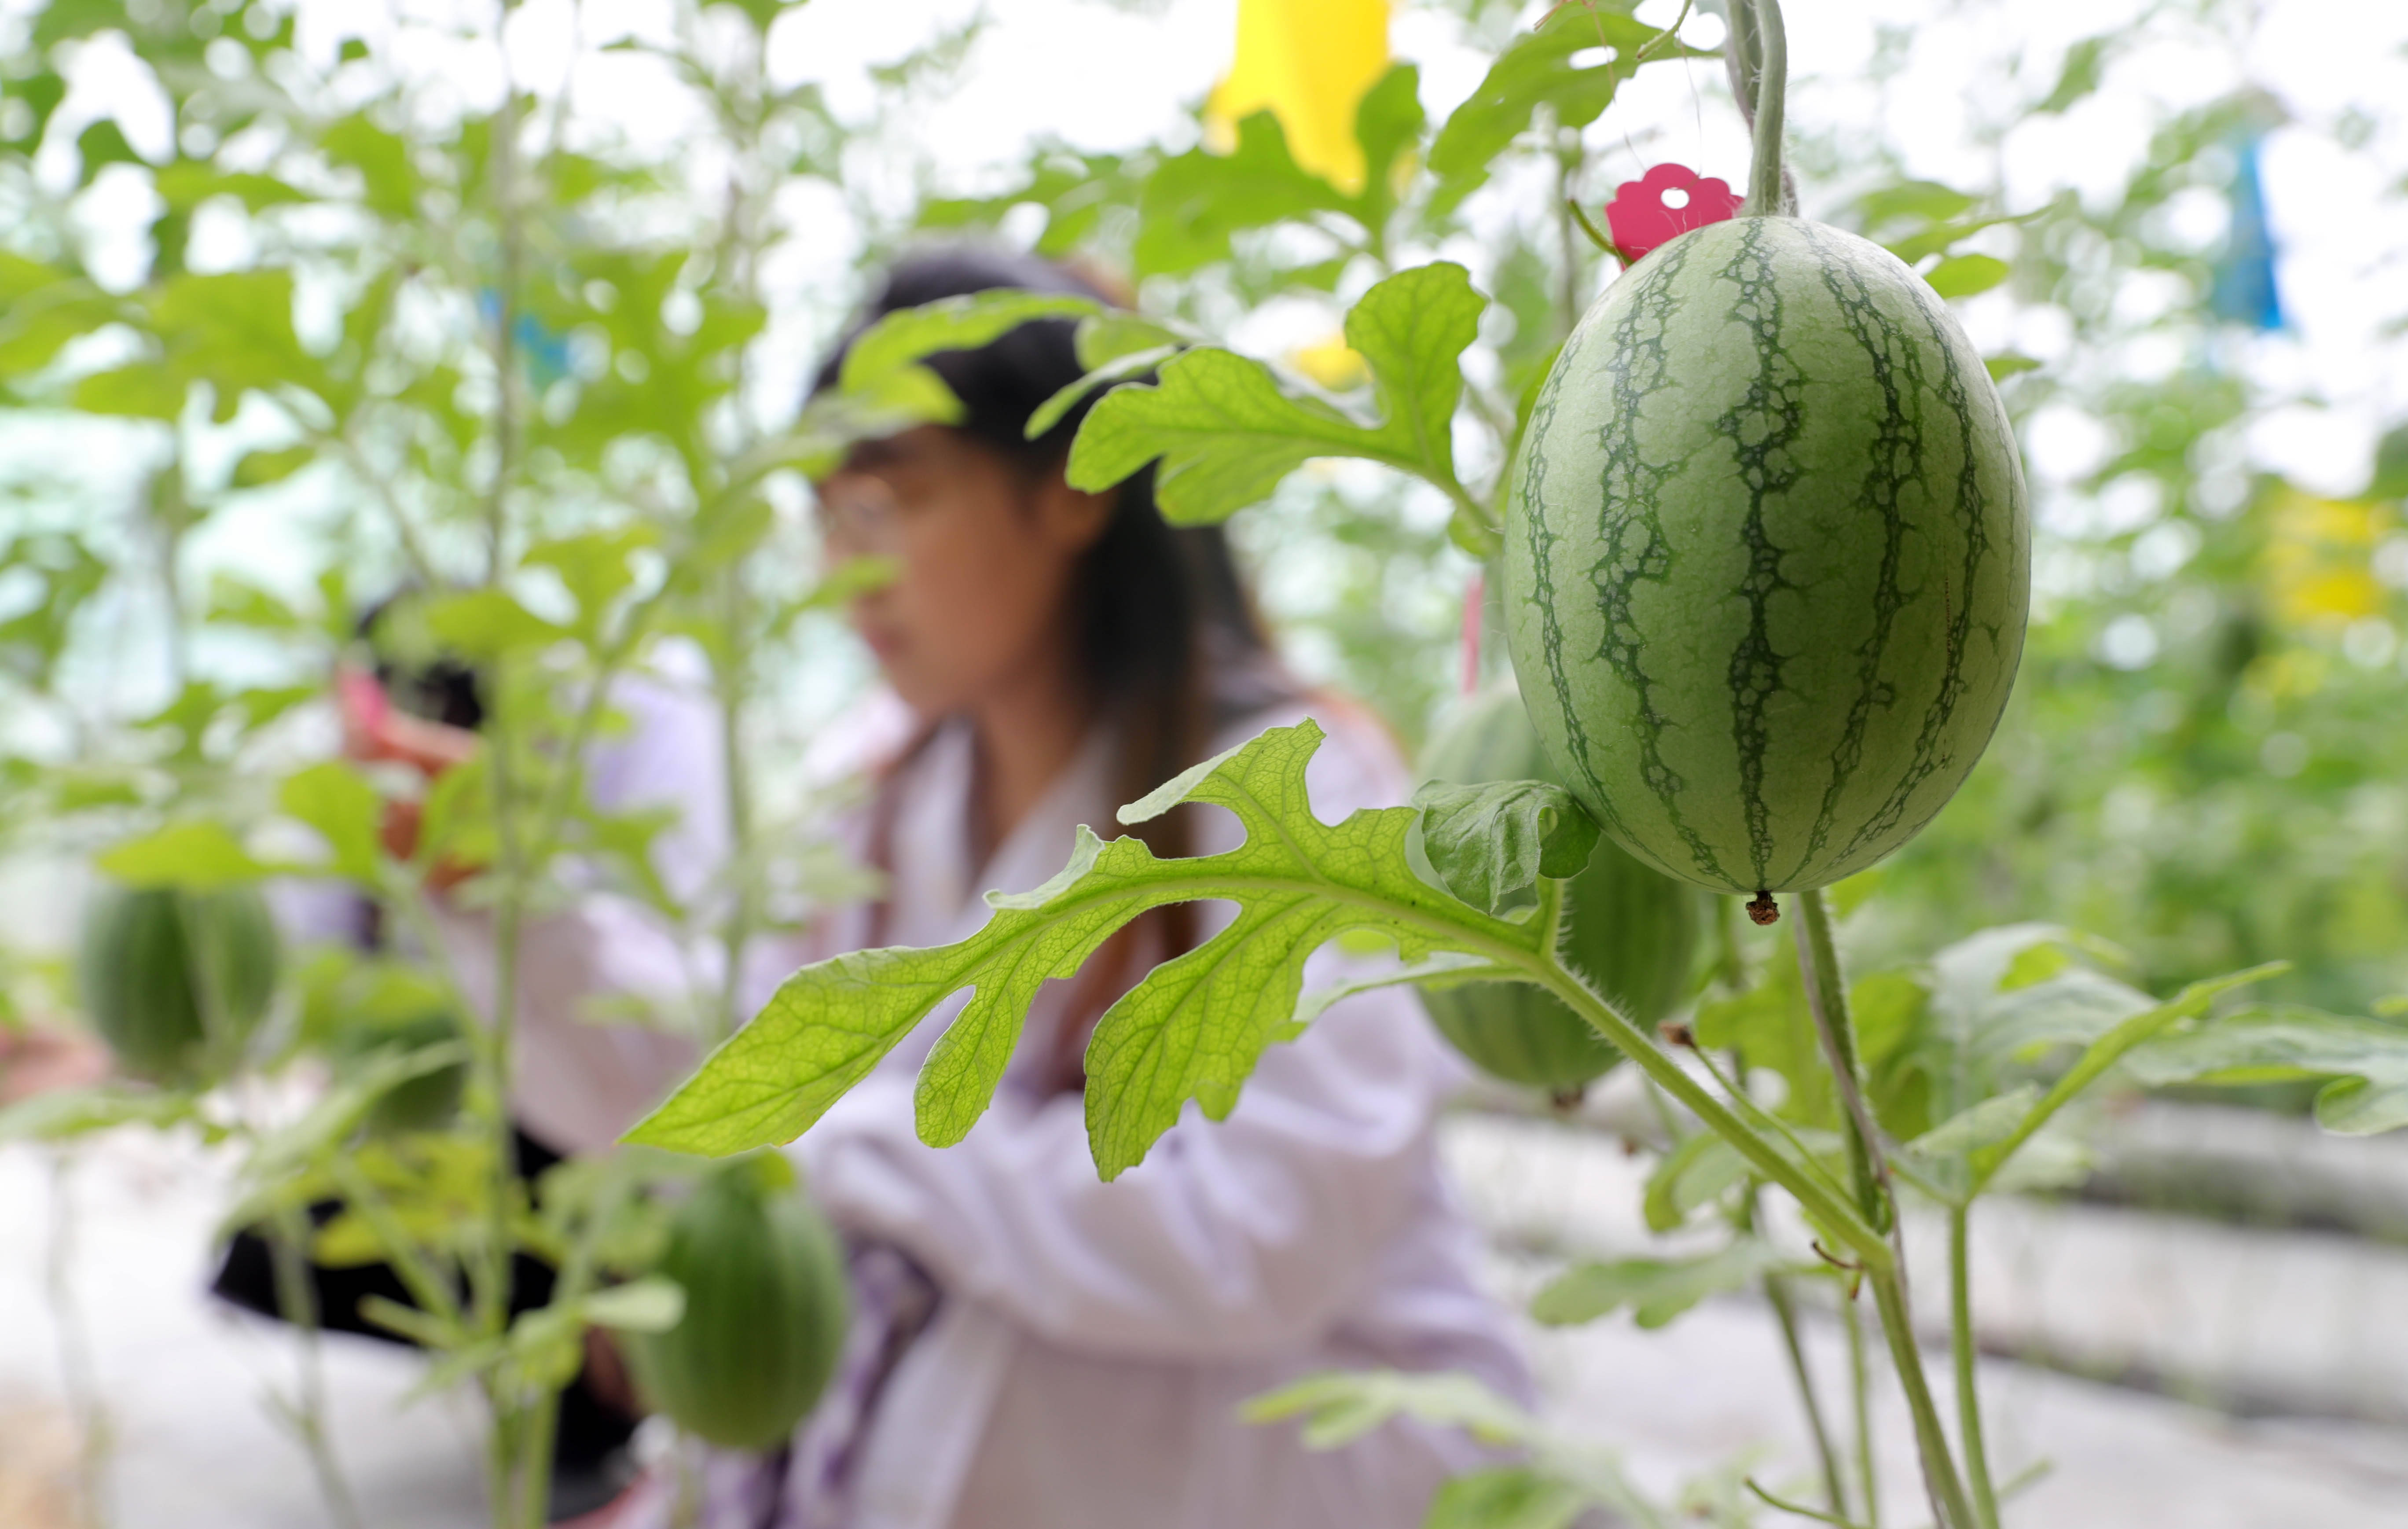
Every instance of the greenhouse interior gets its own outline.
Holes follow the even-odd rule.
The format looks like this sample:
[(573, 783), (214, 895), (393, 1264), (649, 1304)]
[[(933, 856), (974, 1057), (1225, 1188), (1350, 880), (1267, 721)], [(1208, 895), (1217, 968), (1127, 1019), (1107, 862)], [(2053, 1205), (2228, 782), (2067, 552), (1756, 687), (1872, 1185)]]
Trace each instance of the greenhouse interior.
[(0, 0), (0, 1525), (7, 1529), (2408, 1529), (2408, 7), (2381, 0)]

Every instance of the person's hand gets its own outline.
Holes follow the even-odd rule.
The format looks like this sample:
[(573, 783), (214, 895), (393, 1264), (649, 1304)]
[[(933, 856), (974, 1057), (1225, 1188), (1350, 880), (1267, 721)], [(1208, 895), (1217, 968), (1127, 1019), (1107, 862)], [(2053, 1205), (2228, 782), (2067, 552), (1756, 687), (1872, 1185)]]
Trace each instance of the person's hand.
[[(472, 731), (418, 718), (393, 707), (376, 677), (356, 668), (342, 666), (337, 669), (335, 685), (345, 756), (363, 762), (400, 762), (411, 765), (430, 779), (474, 757), (480, 741)], [(421, 802), (396, 799), (384, 802), (379, 833), (384, 848), (398, 860), (410, 860), (416, 854), (423, 815)], [(428, 886), (437, 892), (447, 891), (476, 873), (480, 867), (445, 859), (427, 872)]]
[[(410, 800), (388, 800), (382, 803), (379, 837), (385, 850), (397, 860), (409, 861), (416, 856), (423, 820), (423, 803)], [(425, 872), (425, 883), (432, 891), (445, 893), (481, 872), (483, 866), (442, 856)]]
[(105, 1044), (88, 1033), (54, 1026), (38, 1024), (18, 1031), (0, 1030), (0, 1106), (55, 1090), (91, 1087), (108, 1079), (114, 1068), (113, 1057)]

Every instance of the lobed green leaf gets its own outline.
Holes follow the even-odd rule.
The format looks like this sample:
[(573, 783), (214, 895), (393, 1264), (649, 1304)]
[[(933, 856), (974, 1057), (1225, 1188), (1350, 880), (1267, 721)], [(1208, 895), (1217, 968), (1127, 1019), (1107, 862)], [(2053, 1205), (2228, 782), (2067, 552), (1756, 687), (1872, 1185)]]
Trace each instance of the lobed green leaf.
[(1707, 1256), (1671, 1260), (1639, 1258), (1576, 1265), (1550, 1283), (1533, 1300), (1531, 1315), (1541, 1323), (1556, 1326), (1584, 1324), (1628, 1306), (1641, 1329), (1657, 1329), (1707, 1297), (1748, 1289), (1766, 1274), (1789, 1270), (1810, 1274), (1815, 1270), (1796, 1266), (1770, 1245), (1755, 1238), (1742, 1238)]
[[(1636, 68), (1635, 54), (1658, 36), (1658, 29), (1631, 16), (1635, 0), (1587, 0), (1557, 7), (1531, 30), (1519, 34), (1498, 56), (1471, 94), (1448, 118), (1431, 147), (1429, 167), (1446, 182), (1441, 200), (1455, 203), (1485, 181), (1490, 166), (1531, 123), (1543, 106), (1563, 127), (1581, 128), (1596, 121)], [(1696, 52), (1669, 44), (1653, 56), (1670, 57)], [(1602, 48), (1612, 50), (1609, 58), (1589, 63), (1586, 56)]]
[(2151, 1087), (2181, 1083), (2238, 1084), (2323, 1077), (2330, 1080), (2315, 1098), (2315, 1117), (2326, 1129), (2347, 1134), (2368, 1134), (2408, 1127), (2408, 1029), (2392, 1022), (2334, 1015), (2294, 1005), (2257, 1008), (2186, 1035), (2160, 1041), (2134, 1052), (2128, 1062), (2132, 1075)]
[(1373, 286), (1346, 316), (1344, 337), (1368, 364), (1383, 421), (1367, 426), (1320, 397), (1289, 393), (1265, 365), (1217, 348), (1194, 349), (1163, 364), (1158, 383), (1118, 386), (1094, 406), (1073, 446), (1067, 473), (1075, 487), (1101, 492), (1159, 460), (1156, 497), (1167, 518), (1184, 525), (1215, 522), (1268, 496), (1288, 473), (1315, 457), (1352, 456), (1371, 459), (1425, 477), (1460, 499), (1452, 450), (1453, 417), (1463, 388), (1459, 357), (1474, 339), (1485, 302), (1461, 266), (1440, 261), (1398, 274)]
[(1434, 781), (1422, 786), (1412, 803), (1423, 812), (1422, 845), (1433, 868), (1446, 887), (1469, 904), (1495, 914), (1541, 875), (1561, 880), (1575, 875), (1588, 864), (1601, 832), (1594, 818), (1562, 787), (1540, 781), (1503, 781), (1467, 786)]
[(1101, 1017), (1087, 1054), (1086, 1117), (1096, 1164), (1106, 1179), (1137, 1163), (1192, 1099), (1216, 1118), (1227, 1114), (1265, 1046), (1294, 1032), (1306, 958), (1344, 932), (1364, 930), (1394, 944), (1408, 962), (1447, 952), (1535, 951), (1543, 935), (1530, 921), (1504, 921), (1464, 905), (1413, 874), (1405, 847), (1416, 815), (1412, 808), (1364, 809), (1331, 826), (1312, 815), (1304, 772), (1325, 735), (1311, 720), (1268, 731), (1175, 779), (1119, 815), (1139, 823), (1188, 801), (1229, 807), (1246, 830), (1241, 846), (1218, 855), (1161, 860), (1134, 837), (1105, 842), (1083, 827), (1069, 863), (1045, 885), (1022, 895), (989, 894), (994, 913), (980, 932), (946, 947), (860, 951), (806, 967), (788, 979), (763, 1012), (625, 1138), (631, 1142), (719, 1156), (798, 1136), (938, 1006), (966, 987), (974, 991), (922, 1067), (916, 1097), (920, 1137), (935, 1147), (961, 1141), (992, 1101), (1033, 997), (1045, 981), (1070, 976), (1110, 934), (1150, 908), (1207, 899), (1236, 902), (1236, 919), (1196, 949), (1155, 969)]
[(1538, 1423), (1526, 1410), (1470, 1376), (1458, 1372), (1379, 1371), (1317, 1373), (1244, 1403), (1240, 1414), (1244, 1421), (1258, 1424), (1301, 1418), (1306, 1447), (1318, 1450), (1343, 1448), (1398, 1417), (1462, 1429), (1490, 1446), (1524, 1444), (1538, 1435)]

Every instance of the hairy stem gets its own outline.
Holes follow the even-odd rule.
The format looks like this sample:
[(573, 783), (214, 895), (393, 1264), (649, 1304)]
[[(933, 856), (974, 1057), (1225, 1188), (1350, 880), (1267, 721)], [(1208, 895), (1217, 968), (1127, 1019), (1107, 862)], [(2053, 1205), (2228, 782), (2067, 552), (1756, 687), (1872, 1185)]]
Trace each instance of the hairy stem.
[(1576, 180), (1582, 161), (1582, 144), (1578, 130), (1558, 128), (1555, 148), (1557, 176), (1556, 201), (1561, 268), (1559, 274), (1557, 329), (1559, 339), (1570, 335), (1581, 317), (1580, 286), (1583, 271), (1580, 225), (1574, 221), (1580, 214), (1574, 196)]
[(1870, 1399), (1870, 1374), (1867, 1362), (1862, 1323), (1856, 1299), (1850, 1294), (1841, 1304), (1848, 1353), (1853, 1422), (1856, 1450), (1856, 1464), (1864, 1506), (1863, 1521), (1868, 1529), (1881, 1529), (1880, 1493), (1876, 1460), (1876, 1442), (1871, 1428)]
[[(1579, 1015), (1707, 1128), (1730, 1143), (1762, 1177), (1784, 1188), (1869, 1265), (1890, 1266), (1894, 1255), (1879, 1231), (1790, 1159), (1685, 1071), (1652, 1039), (1601, 1000), (1548, 948), (1539, 958), (1540, 983)], [(1530, 952), (1503, 946), (1489, 952), (1514, 965), (1529, 966)]]
[(1912, 1415), (1928, 1495), (1941, 1529), (1978, 1529), (1939, 1416), (1909, 1318), (1902, 1282), (1892, 1271), (1869, 1275), (1884, 1335)]
[(1747, 0), (1747, 8), (1753, 9), (1755, 40), (1760, 58), (1754, 87), (1753, 155), (1746, 211), (1749, 215), (1770, 215), (1782, 211), (1785, 195), (1781, 150), (1785, 107), (1786, 62), (1785, 31), (1779, 0)]
[[(1882, 1160), (1878, 1131), (1864, 1096), (1860, 1064), (1826, 897), (1816, 888), (1796, 898), (1801, 913), (1796, 934), (1810, 1011), (1842, 1107), (1842, 1118), (1861, 1212), (1868, 1221), (1897, 1235), (1898, 1219), (1886, 1168)], [(1902, 1247), (1893, 1240), (1894, 1258), (1883, 1268), (1867, 1270), (1888, 1347), (1914, 1418), (1919, 1453), (1935, 1516), (1942, 1529), (1977, 1529), (1939, 1419), (1912, 1325)]]
[(1981, 1529), (1999, 1529), (1999, 1501), (1991, 1480), (1980, 1408), (1977, 1372), (1978, 1354), (1971, 1317), (1970, 1284), (1970, 1209), (1960, 1203), (1949, 1208), (1952, 1348), (1961, 1450)]
[[(1839, 1462), (1822, 1410), (1800, 1338), (1795, 1300), (1788, 1277), (1770, 1272), (1762, 1277), (1766, 1296), (1776, 1316), (1784, 1349), (1823, 1476), (1829, 1512), (1841, 1521), (1847, 1517), (1847, 1502)], [(1755, 1232), (1757, 1217), (1757, 1186), (1751, 1180), (1739, 1198), (1735, 1222), (1742, 1233)]]
[(1845, 1117), (1847, 1147), (1860, 1208), (1875, 1226), (1888, 1232), (1896, 1223), (1886, 1168), (1881, 1158), (1877, 1125), (1864, 1098), (1862, 1072), (1826, 899), (1818, 888), (1795, 899), (1801, 915), (1793, 929), (1808, 1006)]
[(1813, 1383), (1811, 1371), (1802, 1347), (1794, 1295), (1787, 1277), (1777, 1273), (1764, 1276), (1765, 1295), (1773, 1309), (1823, 1478), (1828, 1508), (1833, 1515), (1845, 1519), (1848, 1507), (1839, 1459)]

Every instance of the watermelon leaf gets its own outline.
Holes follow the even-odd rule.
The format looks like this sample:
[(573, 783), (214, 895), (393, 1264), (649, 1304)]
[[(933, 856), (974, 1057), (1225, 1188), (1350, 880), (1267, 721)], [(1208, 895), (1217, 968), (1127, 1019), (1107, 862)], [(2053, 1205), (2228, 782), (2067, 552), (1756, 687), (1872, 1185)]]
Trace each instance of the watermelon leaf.
[(2004, 281), (2010, 272), (2007, 263), (1993, 256), (1975, 253), (1951, 256), (1942, 260), (1925, 275), (1927, 281), (1942, 298), (1956, 298), (1972, 296), (1994, 288)]
[(1463, 1430), (1490, 1446), (1523, 1445), (1538, 1436), (1540, 1424), (1526, 1410), (1465, 1372), (1332, 1371), (1312, 1375), (1243, 1403), (1239, 1413), (1245, 1421), (1262, 1423), (1303, 1419), (1302, 1438), (1308, 1449), (1324, 1450), (1344, 1448), (1399, 1416)]
[(2088, 1045), (2072, 1067), (2057, 1078), (2004, 1139), (1970, 1154), (1973, 1176), (1971, 1191), (1976, 1194), (2057, 1111), (2133, 1049), (2160, 1035), (2179, 1022), (2201, 1017), (2219, 994), (2287, 971), (2287, 962), (2273, 962), (2188, 985), (2172, 999), (2124, 1019)]
[(54, 1142), (136, 1123), (160, 1132), (189, 1123), (199, 1124), (206, 1141), (219, 1140), (225, 1132), (200, 1116), (196, 1094), (112, 1083), (86, 1089), (67, 1089), (36, 1094), (0, 1107), (0, 1143), (33, 1141)]
[(1471, 1471), (1447, 1479), (1433, 1495), (1422, 1529), (1570, 1529), (1590, 1507), (1589, 1495), (1571, 1483), (1526, 1466), (1507, 1465)]
[(201, 890), (258, 880), (296, 868), (256, 859), (224, 825), (209, 819), (191, 819), (168, 824), (146, 835), (122, 842), (95, 858), (96, 868), (115, 878), (135, 887), (174, 887)]
[(841, 388), (849, 394), (874, 394), (890, 380), (936, 353), (982, 347), (1025, 323), (1043, 318), (1093, 315), (1102, 311), (1099, 303), (1074, 294), (1052, 294), (1006, 289), (945, 298), (886, 314), (859, 334), (847, 352), (840, 374)]
[(1156, 497), (1166, 517), (1178, 524), (1212, 523), (1263, 498), (1293, 470), (1313, 457), (1365, 457), (1426, 478), (1476, 515), (1480, 512), (1454, 472), (1453, 419), (1463, 386), (1458, 359), (1474, 339), (1486, 302), (1461, 266), (1439, 261), (1395, 275), (1373, 286), (1346, 316), (1344, 339), (1368, 364), (1383, 417), (1379, 425), (1366, 425), (1318, 397), (1290, 393), (1266, 365), (1213, 346), (1192, 350), (1163, 364), (1157, 383), (1118, 386), (1098, 402), (1081, 428), (1067, 469), (1072, 485), (1093, 491), (1106, 490), (1159, 459)]
[(1467, 902), (1493, 913), (1501, 912), (1508, 899), (1532, 886), (1540, 875), (1564, 880), (1585, 868), (1601, 833), (1595, 820), (1561, 787), (1540, 781), (1508, 781), (1464, 786), (1434, 780), (1417, 791), (1412, 804), (1423, 811), (1423, 844), (1433, 867), (1445, 886)]
[(1650, 1232), (1668, 1233), (1684, 1226), (1698, 1209), (1713, 1203), (1748, 1176), (1748, 1164), (1728, 1143), (1712, 1132), (1699, 1132), (1690, 1134), (1659, 1158), (1645, 1185), (1641, 1206), (1643, 1219)]
[[(1540, 107), (1550, 106), (1556, 123), (1574, 129), (1591, 124), (1611, 103), (1621, 82), (1636, 71), (1635, 54), (1657, 36), (1658, 29), (1631, 16), (1631, 0), (1595, 0), (1589, 4), (1559, 7), (1532, 30), (1518, 34), (1494, 63), (1472, 94), (1446, 121), (1433, 144), (1428, 164), (1441, 180), (1440, 203), (1450, 207), (1484, 182), (1491, 164), (1531, 123)], [(1674, 57), (1696, 52), (1669, 44), (1651, 56)], [(1611, 57), (1596, 60), (1593, 55), (1610, 48)]]
[(1314, 1374), (1245, 1403), (1240, 1414), (1247, 1422), (1267, 1423), (1300, 1420), (1302, 1443), (1313, 1450), (1342, 1448), (1399, 1417), (1447, 1429), (1460, 1429), (1483, 1444), (1527, 1456), (1524, 1463), (1476, 1470), (1453, 1478), (1435, 1493), (1422, 1529), (1566, 1529), (1596, 1507), (1640, 1529), (1668, 1529), (1674, 1517), (1642, 1495), (1626, 1479), (1613, 1455), (1587, 1441), (1561, 1435), (1512, 1400), (1461, 1371), (1429, 1373), (1382, 1370)]
[(1104, 841), (1083, 828), (1068, 866), (1041, 887), (1022, 895), (989, 894), (995, 913), (979, 933), (947, 947), (865, 950), (804, 968), (685, 1085), (628, 1134), (632, 1142), (716, 1155), (793, 1139), (950, 996), (966, 987), (976, 990), (924, 1064), (917, 1090), (919, 1134), (933, 1146), (961, 1141), (992, 1100), (1033, 996), (1045, 980), (1068, 977), (1109, 935), (1149, 908), (1210, 898), (1238, 903), (1236, 920), (1197, 948), (1157, 968), (1103, 1016), (1086, 1056), (1088, 1132), (1098, 1170), (1109, 1179), (1140, 1161), (1192, 1098), (1215, 1118), (1226, 1116), (1264, 1047), (1284, 1034), (1297, 1010), (1306, 958), (1347, 930), (1368, 930), (1394, 943), (1408, 962), (1444, 952), (1537, 955), (1544, 934), (1533, 918), (1508, 922), (1467, 906), (1414, 875), (1405, 851), (1414, 809), (1360, 810), (1333, 827), (1312, 813), (1304, 771), (1325, 736), (1312, 721), (1274, 729), (1192, 770), (1121, 813), (1123, 822), (1143, 822), (1186, 801), (1213, 803), (1235, 811), (1248, 833), (1241, 847), (1215, 856), (1160, 860), (1137, 838)]
[(2329, 1130), (2346, 1134), (2370, 1134), (2408, 1126), (2408, 1028), (2382, 1020), (2344, 1017), (2294, 1005), (2260, 1006), (2198, 1031), (2146, 1046), (2131, 1055), (2127, 1065), (2147, 1085), (2243, 1083), (2323, 1076), (2330, 1079), (2315, 1101), (2316, 1118)]
[(356, 882), (375, 884), (379, 862), (378, 827), (381, 804), (374, 787), (351, 764), (338, 760), (329, 760), (307, 767), (285, 779), (279, 789), (279, 804), (282, 811), (319, 832), (332, 852), (328, 871)]
[(1816, 1273), (1818, 1268), (1794, 1264), (1770, 1245), (1755, 1238), (1741, 1238), (1713, 1253), (1696, 1258), (1669, 1260), (1639, 1258), (1575, 1265), (1547, 1285), (1533, 1300), (1530, 1313), (1539, 1322), (1553, 1326), (1579, 1325), (1596, 1320), (1627, 1306), (1641, 1329), (1658, 1328), (1706, 1298), (1746, 1289), (1769, 1272)]
[(891, 434), (924, 424), (952, 424), (962, 418), (963, 405), (939, 375), (923, 363), (932, 354), (981, 348), (1023, 325), (1039, 319), (1100, 316), (1101, 304), (1080, 295), (998, 289), (937, 300), (885, 314), (853, 339), (836, 387), (807, 403), (786, 438), (740, 466), (737, 476), (746, 481), (787, 466), (812, 477), (832, 470), (853, 440)]
[(1236, 142), (1226, 153), (1199, 147), (1161, 163), (1145, 180), (1139, 200), (1140, 225), (1133, 253), (1138, 275), (1181, 274), (1229, 256), (1232, 233), (1305, 218), (1318, 212), (1347, 212), (1350, 199), (1327, 181), (1297, 166), (1277, 118), (1266, 108), (1248, 115), (1237, 124)]

